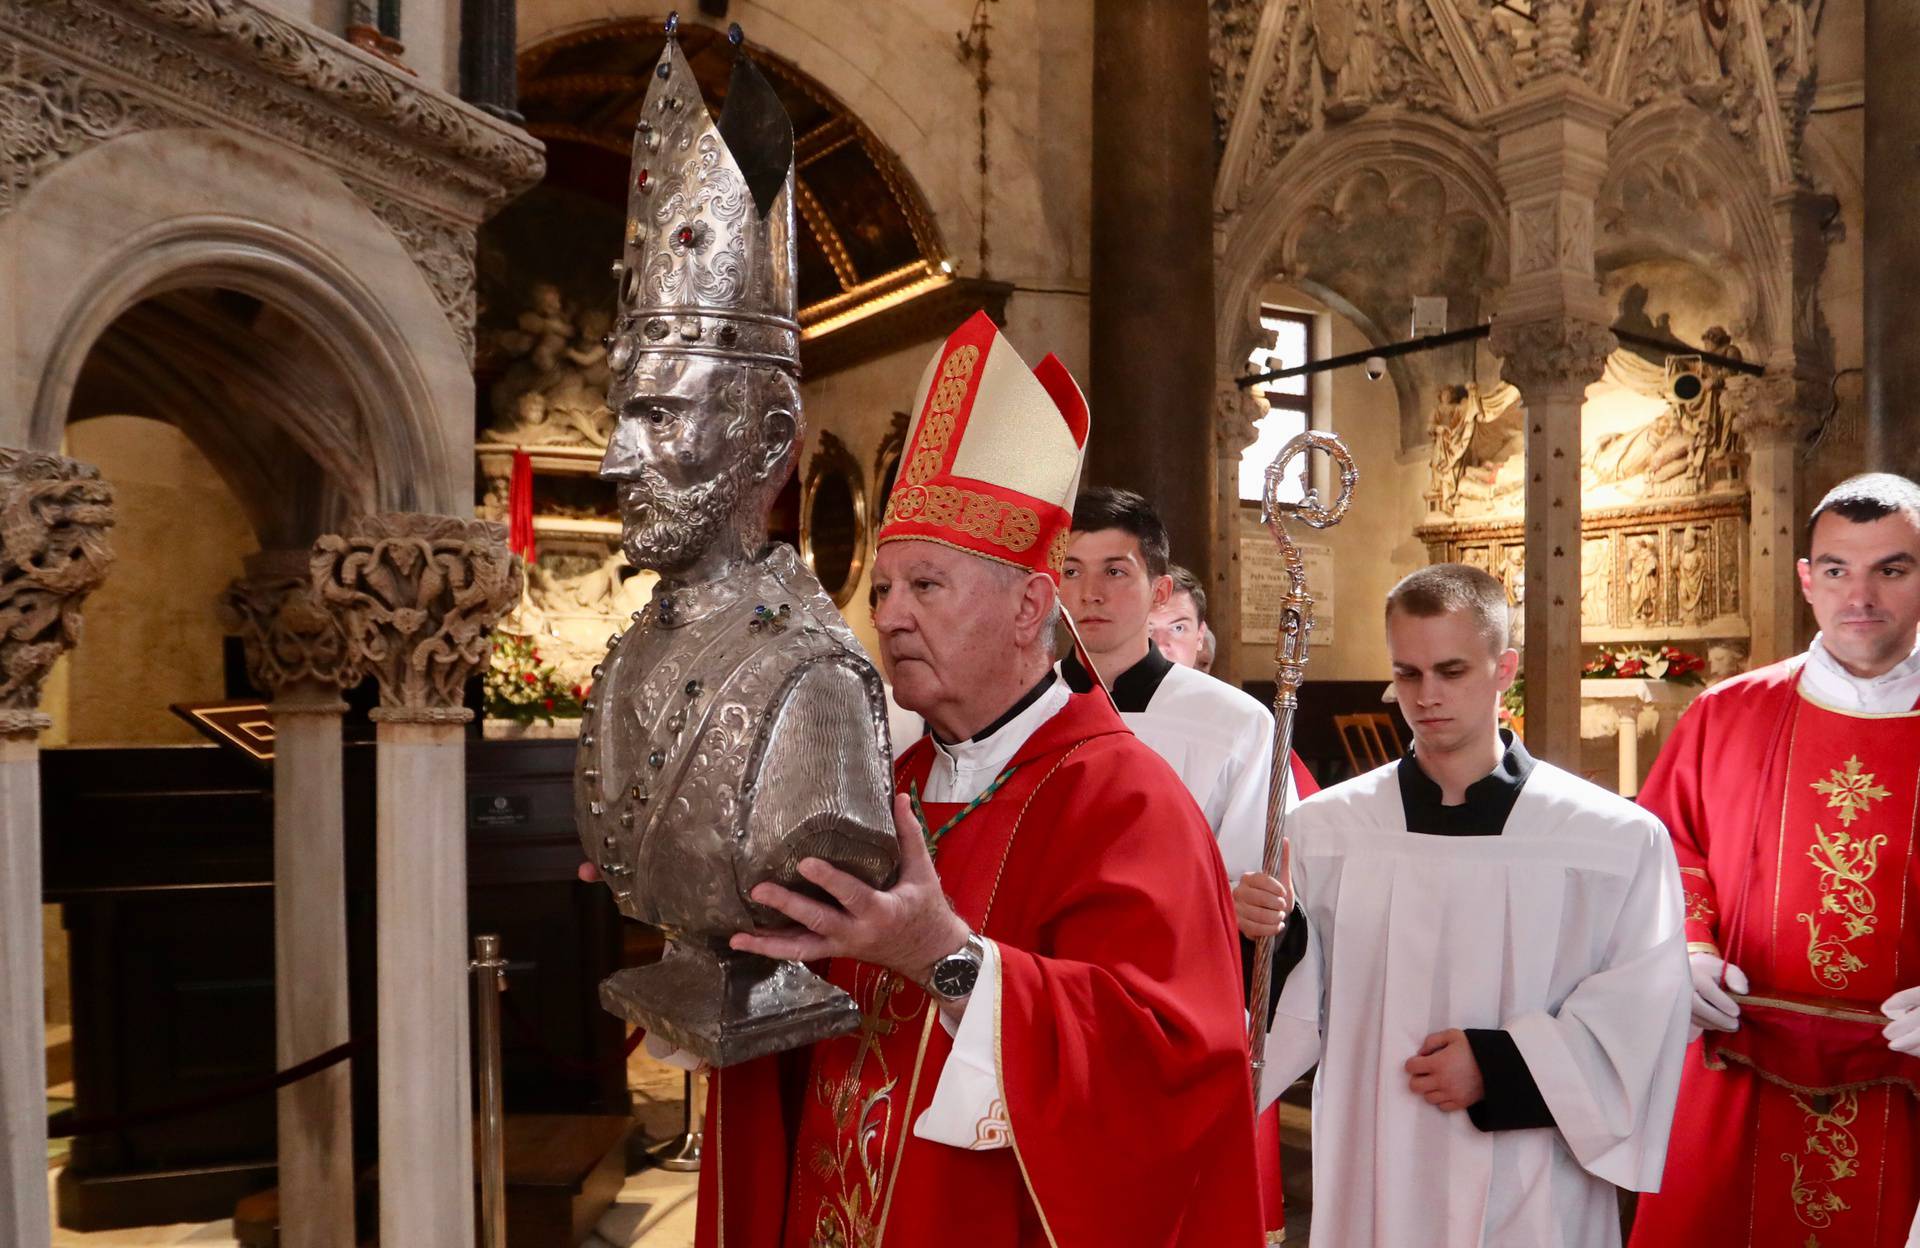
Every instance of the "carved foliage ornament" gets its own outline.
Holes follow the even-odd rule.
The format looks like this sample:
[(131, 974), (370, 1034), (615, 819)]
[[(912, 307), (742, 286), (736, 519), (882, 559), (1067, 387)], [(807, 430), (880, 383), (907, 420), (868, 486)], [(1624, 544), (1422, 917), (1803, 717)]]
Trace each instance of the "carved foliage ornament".
[(339, 623), (315, 593), (309, 577), (288, 575), (255, 577), (235, 581), (220, 599), (227, 625), (242, 637), (250, 676), (256, 686), (276, 696), (304, 682), (339, 688), (350, 687), (362, 679)]
[(12, 732), (45, 726), (46, 719), (35, 711), (44, 679), (58, 657), (79, 641), (81, 603), (103, 580), (112, 561), (105, 534), (115, 521), (112, 492), (95, 468), (54, 454), (0, 448), (0, 731)]
[(1537, 394), (1571, 388), (1576, 397), (1602, 375), (1607, 358), (1616, 345), (1612, 332), (1603, 324), (1572, 318), (1549, 318), (1515, 323), (1495, 322), (1491, 346), (1502, 358), (1502, 379), (1520, 389), (1523, 400), (1532, 400)]
[(356, 516), (343, 535), (325, 535), (313, 545), (312, 572), (316, 591), (338, 614), (355, 662), (378, 678), (383, 704), (376, 717), (391, 721), (462, 722), (472, 716), (462, 705), (464, 682), (487, 665), (491, 651), (491, 624), (520, 598), (523, 582), (522, 563), (507, 549), (505, 525), (409, 512)]

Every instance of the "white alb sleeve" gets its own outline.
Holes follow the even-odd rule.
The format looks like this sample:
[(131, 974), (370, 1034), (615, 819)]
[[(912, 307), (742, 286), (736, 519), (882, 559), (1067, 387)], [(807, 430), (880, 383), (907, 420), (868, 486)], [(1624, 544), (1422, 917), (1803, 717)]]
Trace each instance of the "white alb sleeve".
[(930, 1103), (914, 1123), (913, 1133), (920, 1138), (974, 1152), (1008, 1147), (1011, 1142), (1010, 1122), (1000, 1091), (1000, 1077), (995, 1049), (995, 1026), (999, 989), (999, 961), (995, 941), (982, 939), (985, 952), (977, 981), (956, 1027), (935, 1004), (940, 1023), (953, 1036), (953, 1044)]

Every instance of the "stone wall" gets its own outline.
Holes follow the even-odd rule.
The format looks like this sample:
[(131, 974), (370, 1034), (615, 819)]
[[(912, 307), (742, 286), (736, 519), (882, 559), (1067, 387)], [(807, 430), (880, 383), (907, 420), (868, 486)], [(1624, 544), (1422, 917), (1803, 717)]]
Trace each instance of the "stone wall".
[(80, 644), (61, 662), (67, 669), (64, 686), (49, 688), (44, 708), (56, 721), (48, 741), (77, 746), (199, 743), (205, 738), (167, 708), (173, 703), (216, 701), (226, 696), (223, 660), (224, 631), (214, 606), (258, 542), (238, 501), (200, 450), (174, 426), (134, 416), (103, 416), (70, 425), (64, 453), (95, 466), (114, 487), (118, 520), (111, 536), (116, 558), (112, 573), (86, 603)]

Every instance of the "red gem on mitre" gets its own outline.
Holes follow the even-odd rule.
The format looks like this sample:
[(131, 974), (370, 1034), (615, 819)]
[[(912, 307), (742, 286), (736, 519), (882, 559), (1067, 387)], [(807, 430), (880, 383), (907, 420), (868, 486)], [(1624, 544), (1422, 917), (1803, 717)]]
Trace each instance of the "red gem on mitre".
[(649, 180), (649, 171), (643, 168), (638, 173), (636, 177), (636, 187), (643, 190), (647, 187)]

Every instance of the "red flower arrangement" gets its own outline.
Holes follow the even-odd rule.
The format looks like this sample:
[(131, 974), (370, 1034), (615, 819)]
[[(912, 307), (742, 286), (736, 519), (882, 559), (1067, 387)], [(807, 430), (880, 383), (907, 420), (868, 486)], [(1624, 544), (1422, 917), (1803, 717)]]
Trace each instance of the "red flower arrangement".
[(1702, 657), (1669, 645), (1651, 649), (1641, 647), (1601, 648), (1595, 657), (1583, 666), (1582, 675), (1587, 678), (1652, 679), (1692, 685), (1702, 683), (1707, 661)]
[(534, 637), (496, 631), (491, 662), (484, 683), (486, 717), (528, 724), (541, 719), (550, 724), (557, 718), (580, 718), (588, 691), (579, 684), (562, 685), (554, 668), (542, 662)]

